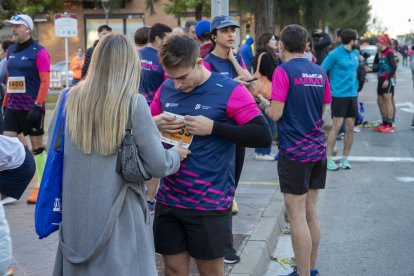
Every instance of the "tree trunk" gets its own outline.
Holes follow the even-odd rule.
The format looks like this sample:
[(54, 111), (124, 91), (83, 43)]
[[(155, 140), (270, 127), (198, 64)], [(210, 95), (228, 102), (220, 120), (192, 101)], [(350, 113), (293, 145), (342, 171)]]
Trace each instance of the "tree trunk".
[(201, 3), (199, 4), (195, 7), (195, 19), (198, 21), (202, 20), (203, 10), (203, 4)]
[(274, 0), (257, 0), (253, 3), (255, 3), (255, 39), (257, 40), (260, 36), (262, 34), (266, 32), (274, 33), (275, 24), (273, 23), (275, 22), (274, 17)]

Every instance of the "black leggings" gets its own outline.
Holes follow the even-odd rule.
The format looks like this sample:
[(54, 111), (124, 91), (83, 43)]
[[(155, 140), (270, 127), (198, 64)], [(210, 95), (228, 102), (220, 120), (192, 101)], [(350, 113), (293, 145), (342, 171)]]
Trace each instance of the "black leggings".
[(236, 152), (235, 159), (236, 157), (235, 164), (235, 182), (236, 188), (237, 188), (240, 178), (242, 170), (244, 164), (245, 152), (245, 147), (237, 145), (236, 146)]
[[(235, 169), (235, 180), (236, 188), (237, 188), (240, 178), (244, 162), (245, 152), (245, 147), (236, 145), (236, 153), (235, 158), (236, 156)], [(229, 218), (229, 237), (227, 240), (225, 247), (225, 256), (229, 256), (230, 255), (235, 254), (235, 250), (233, 249), (233, 245), (232, 224), (232, 215), (230, 215)]]

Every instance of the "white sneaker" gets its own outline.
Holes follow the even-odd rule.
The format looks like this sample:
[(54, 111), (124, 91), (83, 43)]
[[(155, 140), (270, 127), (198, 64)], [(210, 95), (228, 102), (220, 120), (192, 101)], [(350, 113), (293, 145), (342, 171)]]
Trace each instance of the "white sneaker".
[(256, 154), (255, 156), (255, 160), (264, 161), (275, 161), (275, 156), (268, 154), (265, 155), (261, 154)]
[(354, 128), (354, 132), (357, 133), (361, 132), (361, 130), (359, 126), (355, 126)]
[(4, 199), (0, 201), (3, 205), (11, 204), (17, 201), (18, 200), (11, 197), (8, 197), (4, 198)]

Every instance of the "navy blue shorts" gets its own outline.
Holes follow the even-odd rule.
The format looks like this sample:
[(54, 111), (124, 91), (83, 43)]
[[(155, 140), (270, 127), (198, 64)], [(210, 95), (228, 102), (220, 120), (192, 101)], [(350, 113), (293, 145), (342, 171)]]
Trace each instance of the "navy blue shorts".
[(26, 146), (25, 148), (26, 152), (26, 156), (24, 162), (20, 167), (13, 169), (0, 171), (0, 193), (4, 196), (11, 197), (16, 199), (20, 198), (29, 184), (33, 177), (35, 172), (35, 162), (31, 152)]

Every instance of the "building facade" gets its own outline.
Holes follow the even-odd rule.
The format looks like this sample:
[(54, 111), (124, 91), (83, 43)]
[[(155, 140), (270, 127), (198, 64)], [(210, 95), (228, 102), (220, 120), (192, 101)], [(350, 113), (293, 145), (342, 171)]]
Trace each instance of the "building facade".
[[(154, 2), (155, 13), (152, 15), (146, 6), (146, 0), (124, 0), (121, 7), (111, 9), (108, 15), (108, 25), (116, 32), (122, 33), (126, 35), (133, 41), (134, 34), (137, 29), (145, 25), (150, 26), (156, 23), (163, 23), (173, 28), (179, 25), (179, 21), (182, 27), (187, 20), (193, 20), (195, 13), (191, 11), (185, 12), (182, 17), (177, 18), (173, 15), (166, 14), (164, 8), (169, 0), (161, 0)], [(92, 46), (95, 40), (98, 39), (97, 28), (101, 25), (106, 24), (105, 12), (100, 3), (83, 1), (64, 1), (63, 10), (69, 13), (76, 13), (78, 21), (78, 36), (73, 38), (69, 38), (69, 58), (76, 54), (77, 47), (81, 47), (85, 49)], [(34, 15), (35, 26), (34, 39), (36, 40), (48, 50), (51, 56), (51, 64), (54, 64), (65, 59), (64, 39), (56, 37), (55, 34), (53, 15)], [(243, 26), (243, 18), (236, 10), (229, 13), (236, 22), (240, 24), (242, 28), (237, 33), (238, 40), (235, 46), (238, 47), (245, 35), (245, 29)], [(3, 29), (3, 35), (8, 30)], [(91, 3), (86, 5), (84, 3)]]

